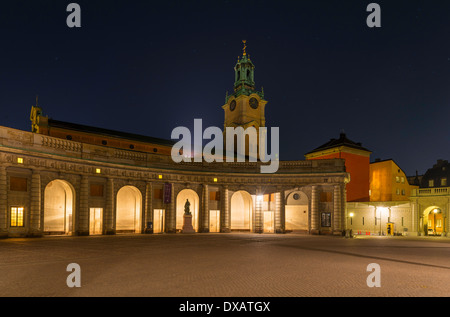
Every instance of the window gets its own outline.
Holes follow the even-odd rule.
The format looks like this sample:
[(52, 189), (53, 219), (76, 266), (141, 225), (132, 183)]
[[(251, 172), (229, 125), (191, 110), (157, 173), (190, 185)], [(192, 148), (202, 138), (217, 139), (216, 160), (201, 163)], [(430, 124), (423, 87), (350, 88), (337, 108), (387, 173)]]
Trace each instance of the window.
[(23, 227), (24, 225), (24, 207), (11, 207), (11, 219), (10, 226), (13, 227)]
[(447, 186), (447, 178), (441, 178), (441, 186)]
[(401, 221), (402, 226), (404, 226), (404, 216), (403, 218), (402, 216)]
[(396, 190), (396, 194), (399, 195), (400, 195), (400, 190), (398, 187)]
[(428, 184), (430, 188), (431, 187), (434, 187), (434, 180), (429, 180)]
[(402, 189), (401, 194), (404, 195), (405, 195), (405, 189)]
[(10, 179), (10, 190), (13, 191), (19, 191), (26, 192), (27, 190), (27, 178), (19, 177), (15, 177), (11, 176)]
[(402, 175), (401, 179), (401, 183), (405, 183), (405, 179)]
[(90, 196), (98, 197), (102, 197), (103, 195), (104, 189), (103, 184), (90, 184)]
[(396, 182), (399, 183), (400, 181), (400, 177), (398, 176), (396, 176)]
[(364, 221), (364, 217), (362, 217), (362, 223), (364, 226), (365, 219)]
[(441, 228), (442, 226), (442, 219), (437, 219), (436, 222), (436, 226), (437, 228)]

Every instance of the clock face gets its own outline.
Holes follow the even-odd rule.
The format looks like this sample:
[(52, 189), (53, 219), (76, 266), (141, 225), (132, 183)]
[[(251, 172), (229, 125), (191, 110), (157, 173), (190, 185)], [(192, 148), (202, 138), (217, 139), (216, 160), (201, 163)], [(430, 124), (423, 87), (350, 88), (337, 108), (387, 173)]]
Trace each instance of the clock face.
[(257, 99), (255, 98), (251, 98), (249, 102), (249, 103), (251, 107), (251, 108), (256, 109), (257, 109), (259, 104)]
[(230, 111), (234, 111), (236, 107), (236, 102), (234, 99), (230, 104)]

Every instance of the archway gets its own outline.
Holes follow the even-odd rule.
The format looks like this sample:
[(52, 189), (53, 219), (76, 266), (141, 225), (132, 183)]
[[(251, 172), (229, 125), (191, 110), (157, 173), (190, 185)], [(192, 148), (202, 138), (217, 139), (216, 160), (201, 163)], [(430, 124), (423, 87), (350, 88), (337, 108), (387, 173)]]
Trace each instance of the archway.
[(309, 221), (308, 216), (309, 212), (308, 203), (308, 199), (305, 193), (297, 190), (289, 194), (286, 200), (285, 213), (285, 229), (288, 231), (305, 231), (309, 230)]
[(132, 186), (123, 186), (119, 191), (117, 195), (116, 216), (116, 233), (132, 233), (130, 232), (141, 233), (141, 220), (142, 200), (142, 196), (140, 191), (136, 187)]
[(199, 217), (199, 197), (197, 193), (193, 190), (189, 189), (183, 189), (178, 193), (176, 201), (176, 230), (182, 230), (183, 226), (183, 220), (184, 220), (183, 216), (185, 212), (184, 207), (186, 203), (186, 200), (189, 200), (190, 206), (190, 211), (192, 215), (192, 225), (195, 231), (198, 232), (199, 223), (198, 225), (199, 220), (198, 215)]
[(45, 186), (44, 195), (44, 214), (43, 225), (45, 234), (72, 234), (74, 231), (74, 205), (75, 199), (74, 194), (75, 192), (71, 184), (63, 180), (53, 180)]
[(237, 191), (232, 195), (231, 200), (230, 209), (231, 207), (231, 215), (230, 219), (231, 223), (231, 230), (240, 231), (252, 231), (253, 221), (253, 198), (248, 192), (244, 191)]
[(423, 227), (425, 235), (434, 236), (436, 235), (439, 236), (443, 233), (444, 229), (444, 221), (442, 209), (438, 206), (430, 206), (425, 209), (423, 213)]

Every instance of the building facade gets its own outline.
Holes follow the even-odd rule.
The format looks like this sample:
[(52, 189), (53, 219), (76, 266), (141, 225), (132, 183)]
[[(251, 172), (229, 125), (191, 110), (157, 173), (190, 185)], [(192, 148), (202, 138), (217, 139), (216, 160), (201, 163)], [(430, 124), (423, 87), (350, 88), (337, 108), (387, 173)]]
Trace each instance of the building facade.
[(370, 159), (371, 151), (363, 147), (361, 143), (357, 143), (347, 138), (346, 133), (341, 133), (339, 139), (332, 139), (328, 142), (311, 151), (305, 155), (306, 159), (309, 160), (334, 159), (335, 158), (344, 159), (346, 163), (346, 170), (350, 173), (351, 181), (347, 185), (347, 202), (369, 201), (369, 195), (370, 183), (369, 179), (370, 171)]
[[(221, 232), (244, 231), (258, 233), (282, 233), (302, 231), (312, 234), (325, 234), (342, 235), (345, 230), (346, 185), (350, 180), (342, 159), (295, 161), (280, 161), (278, 172), (271, 174), (260, 174), (261, 162), (222, 162), (175, 163), (170, 156), (171, 141), (58, 121), (43, 116), (43, 110), (37, 105), (31, 110), (32, 133), (0, 126), (0, 237), (31, 237), (55, 234), (74, 235), (104, 235), (124, 233), (182, 233), (184, 205), (189, 200), (195, 232)], [(225, 125), (252, 126), (264, 126), (264, 95), (254, 89), (253, 63), (244, 55), (235, 71), (235, 90), (233, 95), (227, 96)]]
[(420, 235), (447, 236), (450, 231), (449, 217), (450, 205), (450, 188), (447, 182), (450, 177), (450, 164), (445, 160), (438, 160), (423, 176), (415, 178), (418, 184), (420, 184), (420, 188), (414, 189), (411, 196), (412, 208), (417, 227), (418, 233)]

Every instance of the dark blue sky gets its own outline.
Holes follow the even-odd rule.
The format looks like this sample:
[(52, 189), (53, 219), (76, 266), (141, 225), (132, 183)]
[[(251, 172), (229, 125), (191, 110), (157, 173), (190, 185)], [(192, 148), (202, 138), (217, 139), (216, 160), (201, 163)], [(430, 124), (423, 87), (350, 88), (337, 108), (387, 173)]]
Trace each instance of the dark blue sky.
[(348, 137), (373, 151), (372, 158), (394, 159), (407, 174), (424, 173), (438, 158), (450, 159), (450, 1), (374, 1), (381, 6), (382, 28), (368, 29), (366, 7), (371, 1), (188, 1), (74, 1), (81, 6), (81, 28), (68, 28), (66, 24), (68, 1), (54, 1), (14, 1), (0, 6), (0, 108), (2, 112), (0, 125), (30, 131), (29, 112), (37, 93), (45, 114), (55, 119), (169, 139), (172, 129), (180, 125), (192, 127), (194, 118), (202, 118), (205, 126), (223, 127), (223, 106), (226, 91), (232, 92), (235, 62), (242, 51), (242, 39), (247, 39), (247, 50), (256, 67), (255, 76), (257, 88), (263, 86), (268, 103), (266, 109), (266, 125), (280, 127), (280, 159), (285, 160), (305, 159), (303, 154), (338, 136), (342, 128)]

